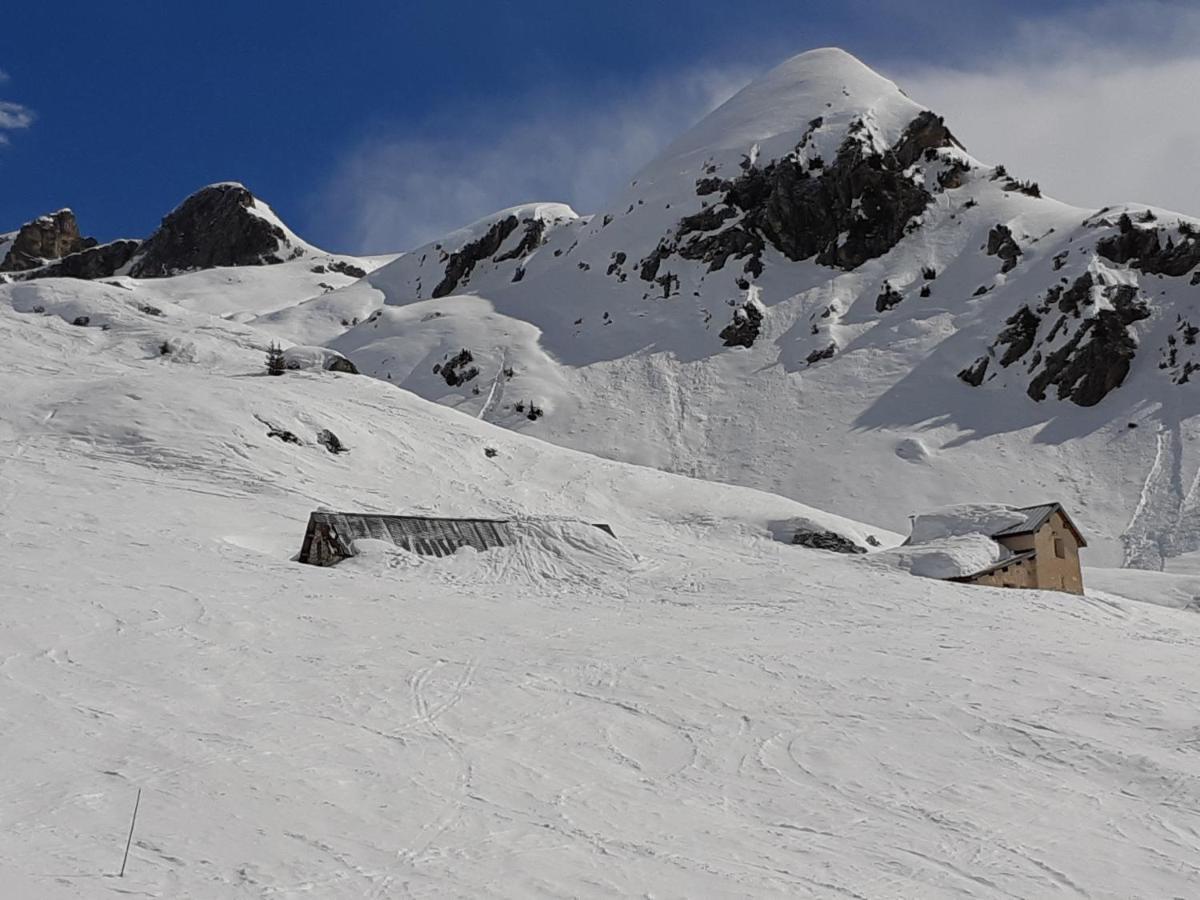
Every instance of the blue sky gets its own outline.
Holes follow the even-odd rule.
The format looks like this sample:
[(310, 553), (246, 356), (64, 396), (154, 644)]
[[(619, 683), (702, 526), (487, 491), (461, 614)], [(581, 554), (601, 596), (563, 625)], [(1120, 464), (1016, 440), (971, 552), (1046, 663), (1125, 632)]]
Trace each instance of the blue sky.
[[(904, 73), (948, 104), (970, 106), (949, 88), (964, 73), (982, 78), (980, 91), (1022, 79), (1030, 53), (1038, 65), (1084, 61), (1100, 42), (1123, 52), (1106, 54), (1105, 67), (1144, 68), (1143, 51), (1177, 60), (1187, 53), (1166, 26), (1184, 6), (1170, 2), (1100, 3), (1011, 1), (998, 13), (996, 3), (760, 0), (490, 2), (296, 2), (209, 0), (203, 4), (134, 0), (106, 4), (69, 2), (26, 6), (6, 18), (0, 43), (0, 226), (14, 226), (44, 211), (71, 205), (86, 232), (105, 238), (146, 235), (181, 197), (213, 180), (242, 180), (307, 238), (335, 250), (394, 250), (501, 206), (533, 199), (566, 200), (586, 210), (680, 130), (751, 77), (796, 52), (829, 44), (841, 45), (907, 87)], [(1133, 6), (1139, 10), (1136, 28), (1123, 27)]]

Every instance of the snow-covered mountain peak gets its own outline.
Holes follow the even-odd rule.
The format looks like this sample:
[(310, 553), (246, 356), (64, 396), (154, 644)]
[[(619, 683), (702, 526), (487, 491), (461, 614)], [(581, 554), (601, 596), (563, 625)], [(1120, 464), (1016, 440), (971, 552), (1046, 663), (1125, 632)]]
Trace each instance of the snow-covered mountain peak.
[[(852, 516), (902, 529), (910, 512), (980, 496), (1027, 506), (1061, 494), (1063, 480), (1079, 485), (1063, 498), (1079, 511), (1095, 555), (1153, 565), (1200, 547), (1200, 525), (1187, 540), (1163, 535), (1200, 506), (1200, 487), (1188, 490), (1193, 464), (1181, 429), (1200, 366), (1200, 322), (1193, 310), (1200, 274), (1200, 222), (1136, 204), (1086, 211), (1044, 197), (1035, 181), (968, 156), (941, 118), (846, 52), (828, 48), (797, 55), (762, 76), (698, 124), (591, 216), (557, 203), (528, 203), (499, 211), (392, 260), (349, 260), (317, 255), (240, 183), (213, 184), (187, 198), (148, 241), (101, 245), (5, 278), (116, 277), (146, 307), (219, 313), (285, 342), (326, 345), (349, 357), (360, 371), (483, 419), (601, 455), (776, 491)], [(18, 292), (21, 308), (107, 324), (99, 300), (63, 302), (48, 294)]]
[(133, 275), (154, 277), (187, 270), (236, 265), (257, 265), (298, 258), (315, 250), (286, 227), (270, 208), (238, 182), (225, 182), (207, 186), (190, 195), (162, 220), (162, 224), (140, 249), (131, 271)]
[(896, 84), (880, 75), (852, 55), (838, 48), (821, 48), (796, 55), (755, 80), (670, 145), (641, 177), (649, 177), (678, 167), (680, 162), (698, 155), (720, 156), (732, 151), (766, 161), (790, 152), (807, 133), (817, 149), (831, 158), (855, 120), (864, 120), (888, 146), (897, 142), (904, 128), (925, 109), (905, 95)]

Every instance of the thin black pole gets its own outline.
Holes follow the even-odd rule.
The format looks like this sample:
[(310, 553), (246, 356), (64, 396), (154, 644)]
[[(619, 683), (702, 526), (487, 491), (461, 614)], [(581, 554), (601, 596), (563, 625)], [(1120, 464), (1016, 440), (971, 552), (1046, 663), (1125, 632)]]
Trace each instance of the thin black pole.
[(125, 870), (134, 830), (138, 808), (140, 804), (141, 789), (138, 790), (132, 817), (131, 824), (119, 877), (123, 877)]

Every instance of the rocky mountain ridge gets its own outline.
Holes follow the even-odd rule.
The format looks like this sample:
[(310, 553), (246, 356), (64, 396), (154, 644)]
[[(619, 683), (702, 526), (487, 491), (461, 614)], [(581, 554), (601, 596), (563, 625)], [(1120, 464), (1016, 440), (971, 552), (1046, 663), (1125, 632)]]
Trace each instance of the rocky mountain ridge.
[[(1197, 368), (1195, 306), (1200, 221), (1135, 203), (1091, 212), (1047, 198), (1036, 183), (973, 157), (954, 136), (951, 125), (847, 53), (827, 48), (802, 54), (764, 75), (672, 144), (593, 215), (581, 215), (561, 203), (531, 203), (501, 211), (373, 269), (315, 285), (313, 274), (337, 264), (311, 258), (283, 224), (257, 215), (235, 191), (196, 205), (214, 213), (171, 215), (154, 237), (131, 248), (88, 247), (18, 277), (108, 270), (86, 254), (128, 255), (117, 275), (144, 298), (173, 293), (171, 271), (261, 272), (281, 274), (275, 305), (228, 313), (275, 340), (336, 349), (363, 372), (488, 421), (600, 455), (773, 491), (901, 531), (907, 515), (930, 505), (981, 496), (1025, 505), (1060, 498), (1099, 533), (1092, 546), (1112, 560), (1158, 563), (1200, 549), (1200, 461), (1189, 449), (1200, 411), (1189, 387)], [(208, 222), (220, 223), (200, 247), (186, 238)], [(299, 292), (282, 285), (302, 265)]]
[(0, 271), (13, 280), (59, 277), (94, 279), (123, 275), (139, 278), (163, 278), (190, 271), (219, 267), (271, 265), (320, 252), (300, 239), (285, 226), (268, 207), (241, 184), (229, 182), (206, 186), (190, 195), (163, 219), (159, 227), (145, 240), (122, 239), (101, 244), (94, 238), (81, 237), (75, 214), (69, 208), (40, 217), (22, 226), (15, 234), (0, 264)]
[[(1089, 212), (1046, 197), (1036, 183), (969, 155), (946, 122), (845, 52), (824, 49), (803, 54), (764, 76), (676, 142), (595, 215), (579, 217), (564, 207), (538, 227), (538, 241), (521, 241), (539, 205), (507, 210), (405, 255), (356, 284), (259, 322), (289, 339), (334, 345), (366, 372), (477, 416), (591, 452), (789, 493), (869, 520), (882, 509), (891, 528), (933, 500), (948, 502), (980, 493), (1028, 504), (1067, 493), (1097, 505), (1096, 519), (1123, 548), (1105, 551), (1133, 559), (1163, 524), (1199, 503), (1186, 480), (1155, 521), (1129, 523), (1144, 485), (1155, 470), (1161, 432), (1191, 426), (1156, 411), (1160, 404), (1190, 406), (1186, 385), (1194, 369), (1192, 218), (1138, 205)], [(1116, 439), (1129, 472), (1107, 488), (1094, 483)], [(451, 385), (432, 372), (467, 350), (474, 377)], [(854, 474), (844, 470), (843, 446), (854, 446)], [(1015, 463), (996, 468), (992, 459), (1007, 454)], [(544, 413), (531, 422), (517, 406)]]

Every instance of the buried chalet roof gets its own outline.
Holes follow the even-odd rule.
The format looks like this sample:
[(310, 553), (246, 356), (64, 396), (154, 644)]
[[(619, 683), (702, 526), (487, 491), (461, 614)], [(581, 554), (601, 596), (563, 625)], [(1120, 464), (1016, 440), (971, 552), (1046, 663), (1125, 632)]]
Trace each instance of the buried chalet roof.
[(1080, 547), (1087, 547), (1087, 541), (1060, 503), (1056, 502), (1021, 508), (1015, 508), (1015, 512), (1024, 513), (1026, 517), (1024, 521), (988, 535), (995, 539), (1031, 534), (1037, 532), (1055, 511), (1061, 513), (1064, 521), (1078, 540)]
[(1037, 556), (1037, 550), (1027, 550), (1012, 555), (982, 569), (946, 579), (952, 581), (964, 582), (1004, 569)]

